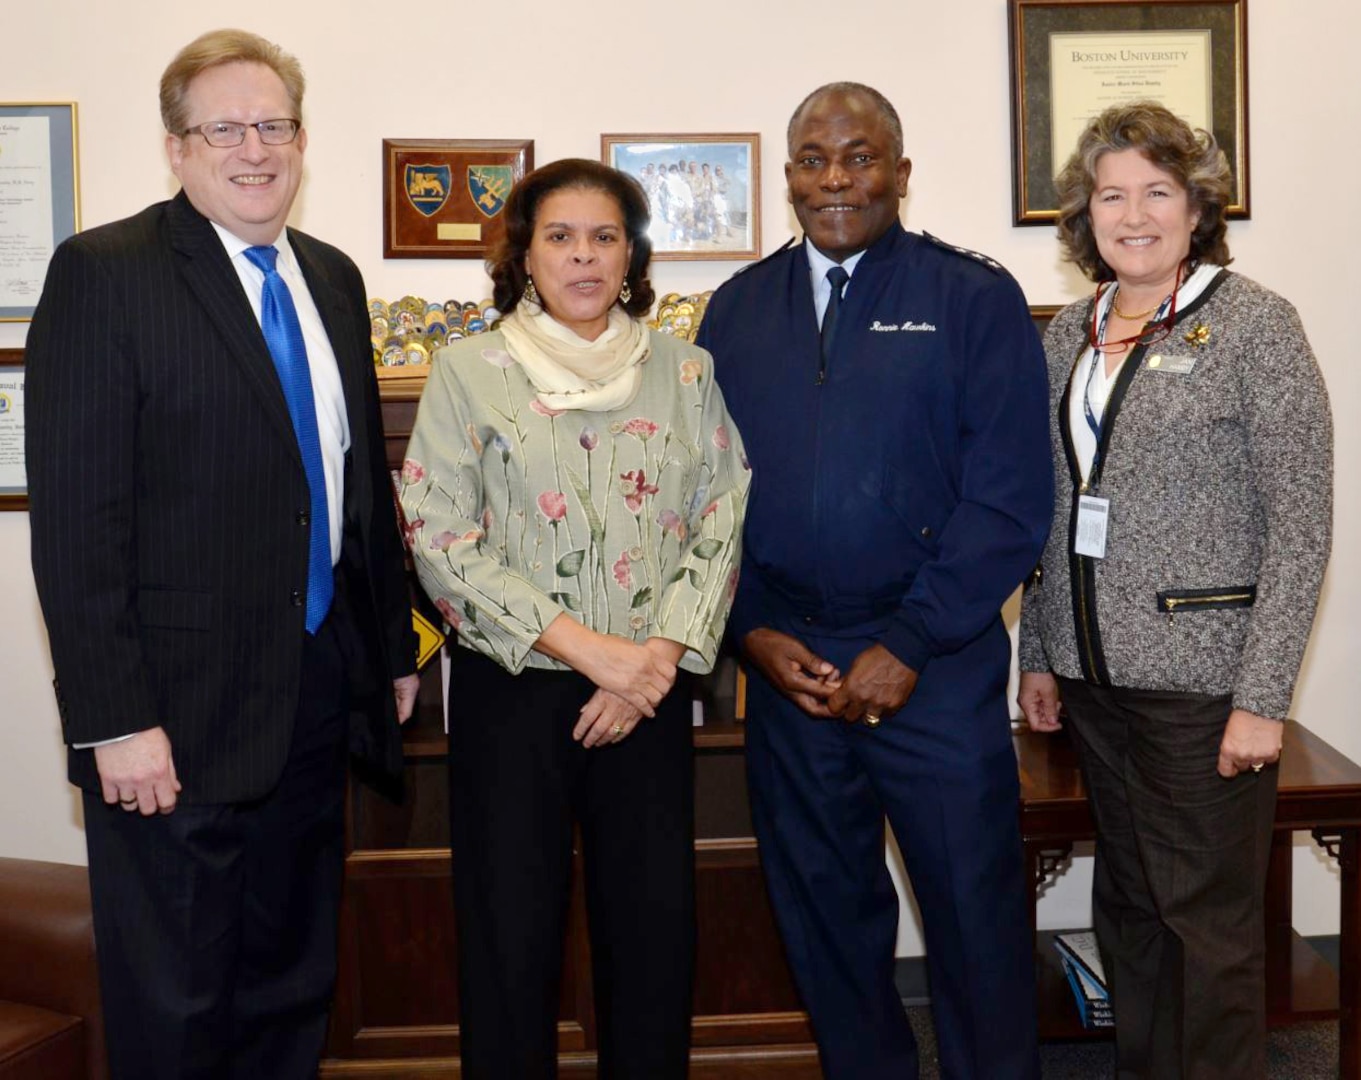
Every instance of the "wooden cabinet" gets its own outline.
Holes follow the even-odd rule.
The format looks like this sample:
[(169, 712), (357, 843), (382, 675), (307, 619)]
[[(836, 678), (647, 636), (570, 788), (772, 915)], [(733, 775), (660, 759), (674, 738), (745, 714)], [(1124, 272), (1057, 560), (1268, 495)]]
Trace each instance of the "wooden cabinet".
[[(459, 1003), (455, 964), (456, 946), (447, 801), (447, 744), (443, 729), (442, 688), (437, 664), (426, 669), (417, 714), (405, 729), (406, 800), (396, 806), (360, 783), (352, 783), (348, 801), (346, 878), (341, 923), (339, 978), (322, 1077), (398, 1078), (458, 1075)], [(741, 725), (730, 720), (696, 727), (696, 834), (698, 942), (692, 1061), (692, 1076), (814, 1078), (821, 1076), (806, 1016), (801, 1010), (764, 889), (748, 808)], [(558, 1029), (563, 1075), (594, 1076), (596, 1041), (579, 851), (570, 908)], [(383, 408), (389, 463), (400, 467), (420, 388), (384, 387)], [(707, 717), (734, 715), (734, 665), (729, 660), (702, 686)]]

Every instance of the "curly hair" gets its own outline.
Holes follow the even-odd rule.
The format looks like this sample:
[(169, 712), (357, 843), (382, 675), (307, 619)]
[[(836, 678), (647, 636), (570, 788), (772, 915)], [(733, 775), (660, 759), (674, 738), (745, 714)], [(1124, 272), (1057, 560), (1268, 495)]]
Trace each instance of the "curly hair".
[(1186, 190), (1190, 209), (1200, 215), (1191, 235), (1189, 256), (1193, 262), (1208, 261), (1221, 266), (1230, 264), (1225, 213), (1231, 193), (1231, 174), (1227, 159), (1210, 132), (1195, 130), (1162, 105), (1147, 100), (1111, 106), (1088, 123), (1075, 150), (1056, 179), (1059, 208), (1057, 227), (1065, 259), (1074, 263), (1094, 282), (1113, 280), (1116, 275), (1100, 255), (1091, 224), (1090, 201), (1095, 188), (1097, 163), (1105, 153), (1136, 149), (1151, 163), (1168, 173)]
[(509, 314), (523, 297), (528, 279), (526, 257), (534, 232), (538, 210), (546, 197), (565, 188), (601, 192), (611, 197), (620, 208), (632, 253), (624, 281), (631, 293), (629, 301), (617, 301), (626, 313), (637, 318), (650, 312), (655, 295), (647, 274), (653, 247), (648, 233), (650, 213), (646, 195), (638, 181), (616, 169), (588, 159), (567, 158), (533, 170), (511, 189), (504, 211), (505, 233), (485, 266), (493, 284), (493, 302), (502, 314)]
[(166, 132), (182, 137), (188, 122), (188, 89), (194, 78), (209, 68), (232, 63), (260, 63), (270, 68), (283, 82), (294, 118), (301, 121), (305, 79), (299, 61), (275, 44), (253, 33), (235, 29), (220, 29), (204, 33), (181, 49), (164, 71), (159, 88), (160, 109)]

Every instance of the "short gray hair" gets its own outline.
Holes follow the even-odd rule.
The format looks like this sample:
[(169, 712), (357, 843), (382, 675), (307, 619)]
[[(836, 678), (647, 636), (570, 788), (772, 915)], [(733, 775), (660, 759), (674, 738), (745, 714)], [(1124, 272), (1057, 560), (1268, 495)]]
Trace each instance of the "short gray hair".
[(892, 142), (893, 155), (895, 162), (903, 157), (904, 141), (902, 125), (897, 111), (884, 95), (872, 87), (854, 81), (839, 81), (826, 84), (814, 90), (798, 105), (791, 117), (787, 127), (787, 149), (791, 160), (795, 149), (793, 144), (795, 128), (809, 106), (824, 97), (835, 94), (864, 96), (872, 101), (888, 129)]

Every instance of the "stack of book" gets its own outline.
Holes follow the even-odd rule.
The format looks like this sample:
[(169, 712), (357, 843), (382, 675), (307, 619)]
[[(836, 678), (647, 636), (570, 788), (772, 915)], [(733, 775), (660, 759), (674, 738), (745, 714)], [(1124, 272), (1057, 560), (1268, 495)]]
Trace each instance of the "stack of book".
[(1092, 931), (1059, 933), (1054, 936), (1054, 944), (1076, 1001), (1083, 1026), (1087, 1028), (1111, 1027), (1114, 1023), (1110, 999), (1095, 935)]

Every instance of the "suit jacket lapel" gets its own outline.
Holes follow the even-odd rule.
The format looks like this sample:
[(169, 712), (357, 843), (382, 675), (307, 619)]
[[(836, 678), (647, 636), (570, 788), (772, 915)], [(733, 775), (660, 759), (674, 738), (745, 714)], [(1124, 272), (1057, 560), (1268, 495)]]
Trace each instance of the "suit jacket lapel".
[(227, 342), (229, 355), (238, 364), (266, 413), (302, 466), (296, 438), (276, 368), (239, 278), (210, 222), (195, 210), (181, 190), (168, 207), (167, 217), (172, 247), (181, 257), (180, 270), (189, 287), (197, 297), (208, 319)]
[(320, 259), (309, 238), (289, 229), (289, 239), (331, 343), (340, 373), (353, 444), (357, 441), (355, 427), (364, 421), (362, 376), (369, 358), (356, 355), (356, 339), (353, 327), (355, 316), (352, 303), (326, 273), (324, 260)]
[[(289, 239), (331, 344), (340, 374), (350, 434), (350, 460), (364, 462), (369, 439), (377, 436), (368, 430), (368, 411), (366, 407), (365, 379), (371, 378), (372, 359), (366, 343), (362, 344), (354, 329), (355, 304), (328, 272), (328, 261), (310, 238), (289, 229)], [(364, 470), (347, 464), (344, 487), (347, 516), (359, 509), (360, 488)]]

